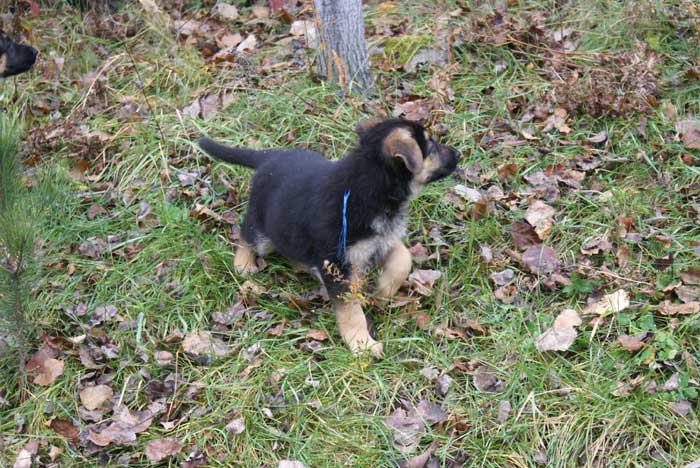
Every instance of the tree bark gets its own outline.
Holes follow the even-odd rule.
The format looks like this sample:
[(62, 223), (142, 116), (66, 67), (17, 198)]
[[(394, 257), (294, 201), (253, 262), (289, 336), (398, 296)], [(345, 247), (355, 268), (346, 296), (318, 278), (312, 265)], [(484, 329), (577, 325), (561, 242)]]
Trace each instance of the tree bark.
[(367, 47), (364, 35), (364, 26), (361, 0), (313, 0), (317, 16), (318, 35), (317, 33), (318, 72), (329, 80), (337, 80), (347, 92), (358, 92), (366, 96), (371, 92), (372, 82), (367, 54)]

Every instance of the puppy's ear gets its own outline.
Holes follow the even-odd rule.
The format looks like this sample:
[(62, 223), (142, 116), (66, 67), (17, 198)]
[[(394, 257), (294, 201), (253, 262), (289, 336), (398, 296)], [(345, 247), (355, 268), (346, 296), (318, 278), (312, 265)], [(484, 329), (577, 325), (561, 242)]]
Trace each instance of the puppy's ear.
[(355, 128), (356, 133), (361, 136), (366, 133), (372, 128), (382, 122), (382, 118), (374, 117), (372, 118), (364, 119), (357, 124)]
[(392, 158), (401, 158), (408, 170), (414, 174), (418, 173), (421, 169), (423, 158), (421, 149), (411, 133), (407, 128), (400, 127), (391, 131), (385, 138), (383, 144), (383, 149), (386, 155)]

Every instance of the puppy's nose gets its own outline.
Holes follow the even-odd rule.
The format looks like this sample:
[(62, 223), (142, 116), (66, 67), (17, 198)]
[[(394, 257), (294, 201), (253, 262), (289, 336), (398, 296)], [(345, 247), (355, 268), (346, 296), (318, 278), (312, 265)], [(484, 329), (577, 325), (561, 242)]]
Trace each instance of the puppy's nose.
[(456, 159), (459, 159), (461, 156), (461, 152), (455, 148), (450, 148), (450, 152), (452, 157)]

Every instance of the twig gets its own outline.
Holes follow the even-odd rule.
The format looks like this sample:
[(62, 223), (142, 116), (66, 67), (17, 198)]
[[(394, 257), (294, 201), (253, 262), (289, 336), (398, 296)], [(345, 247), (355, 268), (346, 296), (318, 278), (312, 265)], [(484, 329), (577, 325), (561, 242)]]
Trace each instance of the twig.
[(626, 278), (611, 272), (600, 270), (590, 266), (581, 264), (579, 267), (594, 271), (603, 275), (611, 277), (624, 281), (638, 284), (642, 284), (648, 286), (653, 286), (653, 284), (644, 281), (636, 280), (630, 278)]
[(144, 98), (147, 107), (158, 129), (161, 139), (161, 141), (165, 141), (165, 136), (159, 121), (152, 107), (143, 87), (144, 83), (145, 83), (141, 77), (136, 62), (127, 45), (127, 38), (125, 37), (123, 41), (123, 45), (125, 50), (131, 61), (138, 80), (141, 85), (142, 86), (138, 86), (139, 89)]

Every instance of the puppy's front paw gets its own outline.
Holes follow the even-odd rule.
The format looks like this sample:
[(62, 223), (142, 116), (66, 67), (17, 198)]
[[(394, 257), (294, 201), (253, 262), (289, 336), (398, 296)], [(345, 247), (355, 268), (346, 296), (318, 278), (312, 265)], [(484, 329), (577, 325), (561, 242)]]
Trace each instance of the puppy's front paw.
[(353, 342), (349, 342), (348, 345), (352, 352), (357, 355), (367, 352), (376, 357), (383, 357), (383, 345), (375, 340), (368, 336), (366, 338), (357, 340)]
[(234, 267), (237, 273), (244, 275), (251, 275), (257, 273), (259, 269), (256, 263), (256, 259), (255, 252), (247, 246), (240, 246), (237, 251), (234, 260)]

